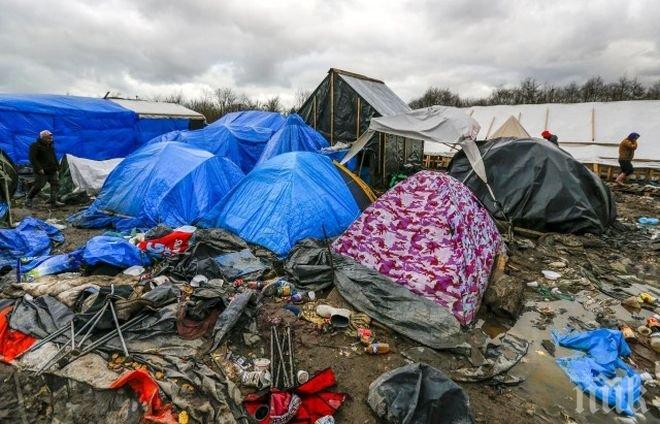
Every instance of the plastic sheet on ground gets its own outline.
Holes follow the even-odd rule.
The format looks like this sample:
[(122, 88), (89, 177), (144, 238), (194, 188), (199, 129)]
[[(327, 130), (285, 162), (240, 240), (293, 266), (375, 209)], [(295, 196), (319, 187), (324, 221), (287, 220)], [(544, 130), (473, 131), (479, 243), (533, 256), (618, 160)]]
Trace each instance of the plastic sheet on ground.
[(34, 259), (27, 264), (23, 264), (21, 269), (28, 280), (36, 279), (48, 275), (60, 274), (60, 273), (76, 271), (82, 266), (82, 257), (83, 249), (77, 249), (77, 250), (67, 253), (56, 255), (41, 257)]
[(635, 414), (635, 405), (641, 398), (642, 383), (640, 375), (629, 365), (620, 358), (631, 356), (631, 351), (621, 331), (602, 328), (586, 332), (575, 332), (563, 334), (553, 330), (552, 336), (556, 344), (564, 347), (583, 351), (586, 355), (562, 358), (558, 358), (556, 362), (568, 376), (570, 380), (586, 393), (593, 396), (612, 407), (619, 413), (630, 415)]
[(21, 298), (16, 304), (10, 318), (9, 323), (11, 328), (41, 339), (63, 327), (69, 325), (74, 316), (73, 312), (66, 306), (53, 297), (49, 296), (41, 296), (33, 299), (26, 297)]
[(367, 400), (370, 407), (383, 422), (395, 424), (433, 424), (437, 423), (456, 424), (469, 424), (474, 422), (473, 418), (469, 409), (469, 399), (462, 389), (439, 370), (423, 363), (414, 363), (386, 372), (371, 383)]
[(352, 259), (335, 254), (333, 258), (333, 264), (335, 268), (335, 286), (344, 299), (356, 309), (366, 314), (376, 321), (401, 334), (426, 346), (436, 349), (448, 349), (465, 347), (465, 341), (459, 323), (450, 311), (427, 299), (414, 294), (407, 289), (375, 271), (363, 266)]
[(161, 399), (159, 391), (159, 386), (152, 376), (146, 370), (133, 370), (123, 374), (109, 387), (115, 389), (127, 386), (131, 388), (137, 395), (139, 400), (145, 409), (144, 420), (150, 422), (168, 424), (176, 424), (178, 421), (173, 414), (171, 404), (167, 404)]
[(230, 281), (243, 276), (252, 275), (256, 277), (260, 276), (268, 267), (248, 249), (244, 249), (238, 252), (227, 253), (214, 258), (220, 266), (221, 271), (225, 278)]
[(451, 371), (451, 375), (454, 380), (462, 382), (476, 382), (488, 380), (501, 375), (507, 372), (522, 360), (522, 358), (528, 353), (529, 342), (508, 333), (505, 333), (496, 339), (496, 343), (489, 343), (486, 349), (484, 362), (479, 367), (463, 368)]
[(87, 265), (108, 264), (116, 267), (125, 268), (135, 265), (148, 266), (151, 262), (148, 256), (134, 245), (120, 237), (106, 236), (96, 236), (89, 240), (86, 245), (83, 254), (83, 259)]
[(53, 226), (33, 217), (25, 217), (15, 229), (0, 229), (0, 267), (8, 266), (15, 267), (17, 258), (30, 257), (44, 256), (49, 254), (53, 244), (61, 243), (64, 241), (64, 237), (60, 231)]
[(10, 328), (9, 323), (9, 316), (12, 310), (12, 307), (6, 307), (0, 311), (0, 361), (9, 363), (19, 356), (32, 346), (37, 341), (34, 337), (17, 330)]

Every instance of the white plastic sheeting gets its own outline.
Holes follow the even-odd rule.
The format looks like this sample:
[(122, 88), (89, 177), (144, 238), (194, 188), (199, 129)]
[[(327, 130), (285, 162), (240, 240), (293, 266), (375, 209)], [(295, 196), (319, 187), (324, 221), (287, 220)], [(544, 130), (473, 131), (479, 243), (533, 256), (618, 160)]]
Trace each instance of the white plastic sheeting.
[(81, 158), (67, 154), (66, 157), (70, 171), (71, 176), (74, 187), (74, 192), (83, 191), (90, 193), (96, 193), (100, 190), (110, 172), (123, 160), (122, 158), (99, 161)]
[(176, 103), (141, 100), (110, 98), (109, 100), (119, 105), (136, 113), (141, 117), (162, 118), (186, 118), (190, 119), (205, 120), (204, 115)]
[(411, 110), (409, 106), (392, 91), (385, 83), (363, 78), (355, 77), (338, 71), (338, 76), (344, 80), (351, 87), (369, 104), (382, 116), (393, 115), (399, 113), (409, 112)]
[[(580, 161), (586, 163), (618, 164), (618, 143), (633, 131), (641, 134), (634, 162), (636, 167), (660, 168), (660, 141), (656, 138), (660, 131), (660, 101), (648, 100), (642, 101), (601, 102), (566, 104), (511, 105), (479, 106), (462, 109), (482, 126), (477, 139), (489, 138), (510, 116), (514, 116), (533, 137), (540, 137), (541, 132), (547, 129), (558, 136), (561, 148), (567, 151)], [(453, 155), (454, 150), (438, 144), (425, 143), (425, 153), (437, 155)]]
[(487, 179), (482, 158), (474, 140), (480, 129), (479, 124), (460, 109), (446, 106), (434, 106), (427, 108), (419, 109), (400, 114), (375, 118), (371, 119), (368, 130), (360, 136), (340, 163), (345, 164), (365, 146), (375, 132), (379, 132), (412, 139), (423, 140), (427, 144), (438, 144), (449, 146), (460, 144), (463, 148), (476, 174), (487, 184)]

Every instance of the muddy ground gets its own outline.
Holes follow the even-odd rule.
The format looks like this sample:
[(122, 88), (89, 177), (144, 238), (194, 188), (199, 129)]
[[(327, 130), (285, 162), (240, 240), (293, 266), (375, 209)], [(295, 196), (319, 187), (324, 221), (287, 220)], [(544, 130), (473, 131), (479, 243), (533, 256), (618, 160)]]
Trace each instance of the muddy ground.
[[(510, 373), (525, 380), (515, 386), (493, 385), (487, 383), (460, 383), (470, 397), (470, 404), (477, 422), (486, 423), (519, 422), (549, 423), (592, 422), (613, 422), (617, 415), (576, 411), (580, 395), (541, 343), (550, 337), (550, 330), (584, 326), (615, 325), (625, 322), (635, 329), (654, 309), (628, 310), (620, 305), (621, 299), (647, 291), (660, 298), (660, 267), (658, 263), (658, 227), (640, 228), (635, 223), (640, 216), (660, 217), (660, 202), (658, 196), (648, 195), (634, 188), (614, 191), (620, 218), (616, 229), (600, 236), (582, 236), (527, 238), (518, 236), (509, 245), (509, 259), (506, 272), (516, 284), (524, 285), (523, 306), (518, 317), (497, 316), (484, 305), (476, 325), (493, 338), (506, 330), (531, 342), (528, 353)], [(273, 316), (292, 324), (298, 368), (313, 372), (331, 366), (337, 376), (338, 390), (349, 394), (349, 399), (335, 416), (339, 423), (379, 423), (366, 402), (369, 384), (384, 372), (405, 364), (407, 359), (401, 354), (418, 344), (373, 323), (372, 328), (378, 341), (390, 343), (393, 353), (375, 356), (365, 354), (357, 339), (340, 332), (329, 332), (284, 310), (285, 299), (265, 298), (257, 319), (257, 332), (261, 337), (246, 346), (242, 330), (235, 333), (225, 347), (235, 354), (253, 358), (268, 356), (268, 331)], [(87, 421), (64, 413), (66, 407), (53, 396), (45, 381), (19, 374), (17, 383), (13, 368), (0, 366), (0, 422), (83, 422)], [(644, 346), (649, 340), (640, 339), (633, 347), (633, 359), (639, 368), (654, 373), (654, 362), (660, 358)], [(55, 251), (68, 251), (82, 244), (98, 231), (83, 230), (67, 227), (64, 231), (66, 242)], [(428, 363), (449, 372), (460, 359), (447, 353), (429, 355)], [(62, 219), (74, 211), (75, 207), (50, 210), (42, 206), (32, 212), (36, 217)], [(340, 297), (333, 291), (320, 294), (324, 302), (339, 306), (344, 304)], [(647, 402), (648, 410), (645, 414), (646, 422), (660, 422), (658, 411)], [(558, 271), (563, 277), (553, 282), (543, 279), (541, 269)], [(17, 207), (13, 212), (16, 221), (31, 212)], [(557, 347), (556, 357), (571, 355), (570, 351)], [(561, 296), (549, 294), (551, 288), (559, 288)], [(648, 402), (658, 393), (649, 392), (646, 396)], [(526, 287), (532, 281), (539, 282), (539, 287)]]

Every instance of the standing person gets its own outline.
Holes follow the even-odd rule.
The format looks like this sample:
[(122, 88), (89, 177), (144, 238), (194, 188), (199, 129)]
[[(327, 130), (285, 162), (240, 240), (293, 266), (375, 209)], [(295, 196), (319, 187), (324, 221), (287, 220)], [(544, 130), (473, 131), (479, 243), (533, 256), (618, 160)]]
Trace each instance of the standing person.
[(543, 138), (549, 141), (558, 146), (558, 137), (547, 130), (544, 130), (541, 134)]
[(50, 203), (52, 207), (63, 206), (57, 199), (59, 188), (59, 182), (58, 177), (59, 165), (57, 161), (53, 144), (53, 135), (49, 130), (44, 130), (39, 133), (39, 138), (29, 146), (29, 157), (35, 177), (33, 186), (27, 196), (26, 206), (32, 207), (34, 199), (44, 187), (47, 181), (50, 185)]
[(615, 182), (620, 185), (624, 184), (626, 177), (634, 172), (632, 161), (634, 157), (635, 150), (637, 149), (637, 141), (640, 136), (638, 133), (634, 132), (628, 135), (628, 137), (621, 141), (619, 145), (619, 161), (621, 172), (617, 177)]

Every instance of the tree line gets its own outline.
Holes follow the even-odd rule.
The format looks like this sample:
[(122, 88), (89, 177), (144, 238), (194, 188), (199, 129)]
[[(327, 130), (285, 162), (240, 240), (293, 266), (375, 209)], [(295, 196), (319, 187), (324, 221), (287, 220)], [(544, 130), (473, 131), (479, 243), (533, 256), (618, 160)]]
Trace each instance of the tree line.
[(612, 82), (606, 82), (599, 76), (594, 76), (581, 85), (575, 82), (562, 86), (557, 86), (550, 84), (542, 84), (532, 78), (526, 78), (517, 86), (512, 88), (498, 87), (486, 98), (465, 98), (447, 88), (429, 87), (422, 96), (413, 100), (408, 104), (414, 109), (436, 105), (442, 105), (460, 107), (527, 104), (601, 102), (632, 100), (660, 100), (660, 80), (650, 85), (644, 85), (636, 78), (622, 77)]

